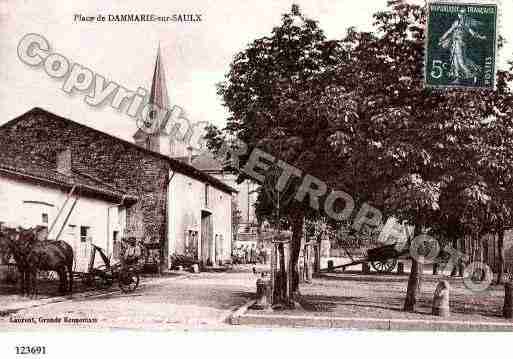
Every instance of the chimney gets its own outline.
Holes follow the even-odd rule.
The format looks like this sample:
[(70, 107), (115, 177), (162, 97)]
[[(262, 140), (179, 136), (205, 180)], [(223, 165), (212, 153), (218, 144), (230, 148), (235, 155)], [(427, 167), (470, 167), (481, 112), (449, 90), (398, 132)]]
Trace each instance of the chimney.
[(68, 148), (57, 154), (56, 162), (57, 168), (57, 172), (58, 172), (64, 175), (71, 175), (72, 171), (72, 163), (71, 150)]

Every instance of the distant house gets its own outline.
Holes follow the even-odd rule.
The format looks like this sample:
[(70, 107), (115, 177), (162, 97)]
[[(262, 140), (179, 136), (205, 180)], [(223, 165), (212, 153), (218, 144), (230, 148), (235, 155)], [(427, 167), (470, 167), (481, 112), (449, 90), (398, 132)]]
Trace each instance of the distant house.
[(237, 189), (238, 193), (235, 197), (236, 204), (239, 211), (240, 219), (238, 231), (239, 233), (239, 239), (256, 240), (258, 223), (255, 211), (255, 205), (258, 195), (258, 185), (254, 182), (247, 180), (240, 183), (237, 182), (237, 175), (230, 172), (223, 168), (223, 164), (211, 154), (207, 152), (189, 158), (190, 164), (201, 171), (214, 177), (226, 184)]
[[(229, 259), (231, 255), (231, 199), (236, 190), (215, 178), (187, 164), (38, 108), (37, 107), (0, 127), (0, 166), (3, 170), (0, 180), (0, 221), (29, 225), (46, 224), (50, 226), (58, 215), (57, 221), (50, 233), (51, 238), (59, 237), (74, 242), (88, 238), (112, 254), (115, 241), (122, 237), (133, 236), (146, 243), (158, 243), (157, 254), (162, 264), (167, 265), (171, 254), (189, 254), (206, 264), (215, 264)], [(58, 185), (49, 183), (53, 175)]]

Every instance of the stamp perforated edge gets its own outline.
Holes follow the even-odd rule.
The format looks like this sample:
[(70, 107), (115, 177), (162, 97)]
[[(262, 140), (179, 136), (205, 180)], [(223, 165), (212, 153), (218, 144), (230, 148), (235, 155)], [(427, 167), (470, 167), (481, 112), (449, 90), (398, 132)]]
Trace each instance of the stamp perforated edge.
[[(502, 0), (426, 0), (425, 7), (426, 19), (424, 32), (425, 36), (424, 42), (423, 71), (422, 75), (424, 83), (424, 88), (441, 91), (448, 90), (468, 90), (481, 91), (485, 90), (492, 91), (496, 91), (497, 81), (497, 75), (498, 67), (501, 62), (500, 54), (498, 46), (499, 35), (502, 34)], [(497, 9), (496, 14), (495, 48), (494, 51), (495, 58), (493, 78), (494, 77), (493, 88), (481, 86), (434, 85), (428, 85), (426, 75), (427, 77), (427, 55), (429, 36), (429, 30), (428, 26), (429, 22), (429, 4), (462, 5), (495, 5)]]

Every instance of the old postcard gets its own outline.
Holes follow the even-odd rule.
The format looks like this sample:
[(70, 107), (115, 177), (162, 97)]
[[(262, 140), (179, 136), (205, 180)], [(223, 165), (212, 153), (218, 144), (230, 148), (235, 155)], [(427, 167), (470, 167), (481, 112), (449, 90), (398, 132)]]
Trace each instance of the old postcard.
[[(2, 333), (45, 331), (64, 333), (118, 329), (171, 331), (200, 330), (251, 331), (282, 328), (401, 331), (513, 331), (513, 67), (513, 2), (484, 0), (260, 1), (71, 1), (1, 0), (0, 7), (0, 327)], [(11, 355), (43, 358), (50, 350), (42, 341), (18, 341)]]

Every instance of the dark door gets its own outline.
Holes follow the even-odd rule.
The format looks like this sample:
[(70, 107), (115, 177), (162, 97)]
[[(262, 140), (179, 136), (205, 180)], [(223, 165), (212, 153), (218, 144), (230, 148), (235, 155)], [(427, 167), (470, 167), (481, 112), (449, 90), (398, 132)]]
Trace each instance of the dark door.
[(211, 264), (209, 259), (211, 259), (212, 239), (212, 225), (211, 214), (208, 212), (202, 211), (201, 226), (201, 261), (205, 264)]

